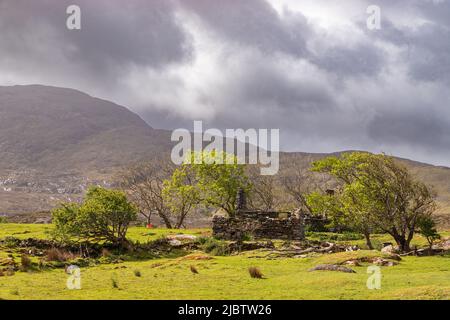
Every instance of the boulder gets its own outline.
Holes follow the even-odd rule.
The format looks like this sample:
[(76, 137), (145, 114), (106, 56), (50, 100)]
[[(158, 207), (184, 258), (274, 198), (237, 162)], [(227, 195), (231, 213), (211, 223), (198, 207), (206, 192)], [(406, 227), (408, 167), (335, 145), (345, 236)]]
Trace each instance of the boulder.
[(356, 273), (355, 271), (347, 267), (342, 266), (338, 265), (324, 264), (320, 264), (322, 265), (317, 265), (317, 266), (309, 270), (310, 272), (313, 271), (336, 271), (348, 273)]
[(399, 250), (396, 246), (395, 248), (392, 244), (386, 246), (381, 249), (381, 252), (391, 254), (400, 252), (399, 251)]
[(399, 263), (395, 261), (391, 261), (380, 257), (373, 259), (372, 263), (379, 266), (389, 266), (387, 267), (393, 266), (398, 264)]
[(356, 266), (361, 266), (360, 262), (357, 260), (349, 260), (344, 262), (345, 265)]
[(170, 239), (168, 242), (170, 246), (176, 247), (184, 245), (183, 244), (180, 240), (174, 239)]
[(184, 234), (179, 234), (177, 235), (168, 235), (166, 238), (170, 240), (190, 241), (195, 241), (197, 238), (198, 237), (194, 235)]

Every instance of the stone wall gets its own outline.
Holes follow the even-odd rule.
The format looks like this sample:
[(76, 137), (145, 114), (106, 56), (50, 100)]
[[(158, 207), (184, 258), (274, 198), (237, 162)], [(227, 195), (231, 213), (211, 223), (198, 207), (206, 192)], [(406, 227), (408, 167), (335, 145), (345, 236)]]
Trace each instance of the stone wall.
[(219, 239), (232, 240), (241, 240), (247, 236), (251, 236), (255, 239), (275, 239), (300, 240), (304, 240), (304, 226), (301, 217), (286, 213), (282, 214), (275, 212), (240, 211), (232, 218), (217, 216), (213, 217), (213, 235)]

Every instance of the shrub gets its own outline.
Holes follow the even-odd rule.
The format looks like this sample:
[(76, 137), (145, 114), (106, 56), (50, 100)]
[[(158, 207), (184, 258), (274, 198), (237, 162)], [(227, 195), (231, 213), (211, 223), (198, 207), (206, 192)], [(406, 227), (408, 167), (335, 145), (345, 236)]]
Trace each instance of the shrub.
[(440, 239), (441, 237), (437, 231), (436, 228), (436, 224), (434, 220), (433, 220), (431, 216), (427, 216), (425, 217), (421, 217), (418, 221), (418, 231), (422, 236), (426, 238), (429, 245), (430, 252), (431, 250), (435, 241)]
[(8, 248), (15, 248), (19, 245), (20, 241), (20, 240), (16, 238), (11, 236), (7, 236), (3, 241), (3, 245)]
[(259, 268), (255, 267), (249, 267), (248, 271), (249, 271), (250, 276), (253, 278), (262, 279), (263, 277), (263, 275)]
[(198, 242), (201, 249), (205, 252), (212, 255), (219, 256), (224, 256), (229, 255), (230, 251), (228, 246), (226, 242), (220, 241), (216, 239), (211, 237), (210, 237), (205, 238), (203, 237), (198, 239)]
[(253, 241), (254, 239), (253, 235), (250, 233), (245, 233), (242, 237), (241, 241), (242, 240), (243, 241)]
[(0, 217), (0, 224), (3, 224), (8, 222), (7, 217), (1, 216)]
[(73, 203), (64, 204), (59, 208), (52, 211), (52, 216), (55, 227), (54, 238), (67, 242), (73, 239), (80, 241), (91, 241), (98, 242), (105, 241), (122, 246), (126, 243), (126, 233), (131, 222), (136, 220), (137, 216), (137, 210), (134, 205), (128, 201), (124, 192), (117, 190), (110, 190), (99, 187), (90, 187), (87, 193), (83, 203), (80, 205)]

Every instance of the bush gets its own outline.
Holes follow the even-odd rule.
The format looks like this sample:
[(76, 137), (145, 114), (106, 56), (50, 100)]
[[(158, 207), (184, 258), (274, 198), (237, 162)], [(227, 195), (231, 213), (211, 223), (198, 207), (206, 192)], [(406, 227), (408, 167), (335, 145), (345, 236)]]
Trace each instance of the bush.
[(245, 233), (242, 238), (242, 241), (253, 241), (254, 239), (253, 235), (250, 233)]
[(227, 243), (223, 241), (220, 241), (214, 238), (210, 237), (200, 237), (197, 242), (202, 250), (206, 253), (216, 256), (225, 256), (230, 254), (230, 251)]
[(0, 217), (0, 224), (3, 224), (8, 222), (7, 217), (1, 216)]
[(105, 241), (122, 246), (126, 243), (126, 233), (131, 222), (136, 220), (137, 216), (137, 209), (128, 201), (124, 192), (116, 190), (110, 190), (99, 187), (90, 187), (84, 201), (81, 205), (73, 203), (64, 204), (52, 212), (53, 222), (55, 226), (54, 237), (59, 240), (66, 242), (75, 239), (79, 241), (91, 241), (98, 242)]
[(4, 238), (3, 242), (3, 246), (7, 247), (8, 248), (16, 248), (19, 244), (20, 243), (20, 239), (10, 236), (8, 236)]
[(433, 245), (435, 241), (441, 239), (441, 237), (437, 231), (435, 222), (432, 218), (431, 216), (424, 216), (426, 217), (421, 217), (418, 221), (418, 231), (416, 231), (422, 235), (422, 236), (426, 238), (429, 245), (429, 249), (431, 250)]

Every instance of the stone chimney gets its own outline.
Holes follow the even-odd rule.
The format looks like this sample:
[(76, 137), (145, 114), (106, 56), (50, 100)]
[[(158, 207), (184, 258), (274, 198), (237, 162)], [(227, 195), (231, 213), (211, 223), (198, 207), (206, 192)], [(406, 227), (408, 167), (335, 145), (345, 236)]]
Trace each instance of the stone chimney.
[(245, 192), (243, 189), (239, 189), (237, 196), (236, 202), (236, 208), (238, 211), (241, 210), (246, 210), (247, 208), (247, 201)]

